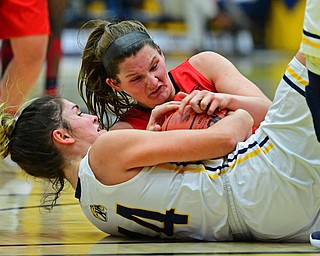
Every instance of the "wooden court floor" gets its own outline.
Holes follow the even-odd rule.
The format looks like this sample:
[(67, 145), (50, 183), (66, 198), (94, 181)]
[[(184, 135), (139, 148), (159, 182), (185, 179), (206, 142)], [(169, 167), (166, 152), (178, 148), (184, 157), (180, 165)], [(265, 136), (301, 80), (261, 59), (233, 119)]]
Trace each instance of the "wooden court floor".
[(137, 240), (108, 236), (97, 229), (84, 217), (71, 189), (64, 192), (55, 209), (49, 213), (41, 212), (38, 207), (42, 193), (47, 188), (45, 183), (29, 178), (21, 172), (8, 172), (1, 169), (0, 173), (1, 177), (0, 184), (0, 255), (180, 255), (191, 255), (195, 256), (202, 255), (319, 255), (320, 251), (315, 248), (308, 243), (273, 243), (239, 242), (235, 243), (231, 242), (176, 242), (160, 240)]
[[(96, 229), (83, 215), (71, 188), (67, 189), (62, 195), (57, 207), (50, 213), (41, 212), (39, 206), (42, 193), (48, 188), (43, 182), (35, 180), (27, 176), (20, 171), (6, 171), (0, 161), (0, 255), (177, 255), (181, 256), (190, 255), (319, 255), (320, 251), (307, 243), (248, 243), (240, 242), (236, 243), (186, 242), (173, 242), (154, 240), (134, 240), (109, 236)], [(236, 58), (232, 60), (242, 73), (258, 84), (267, 95), (272, 99), (274, 90), (292, 54), (283, 53), (259, 52), (247, 58)], [(81, 105), (80, 99), (76, 90), (76, 80), (79, 61), (79, 57), (70, 57), (63, 60), (61, 68), (61, 94), (67, 98)], [(181, 62), (184, 58), (180, 59), (167, 56), (167, 62), (169, 67)], [(41, 95), (42, 87), (41, 77), (32, 97)]]

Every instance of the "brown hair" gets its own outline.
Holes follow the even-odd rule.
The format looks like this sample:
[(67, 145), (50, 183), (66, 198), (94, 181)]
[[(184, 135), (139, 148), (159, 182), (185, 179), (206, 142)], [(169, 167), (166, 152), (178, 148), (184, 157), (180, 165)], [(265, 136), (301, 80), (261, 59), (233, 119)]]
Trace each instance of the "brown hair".
[[(119, 70), (119, 64), (123, 62), (125, 58), (129, 57), (135, 54), (146, 45), (149, 45), (155, 49), (160, 50), (151, 38), (144, 39), (139, 43), (127, 49), (118, 56), (109, 61), (106, 68), (103, 64), (103, 56), (106, 50), (114, 41), (124, 35), (135, 31), (148, 34), (147, 30), (141, 22), (134, 20), (127, 20), (116, 22), (112, 22), (104, 20), (93, 20), (86, 23), (82, 28), (93, 28), (84, 49), (82, 57), (82, 62), (78, 78), (78, 89), (81, 97), (87, 106), (88, 110), (98, 116), (102, 127), (110, 128), (130, 108), (136, 104), (136, 101), (129, 96), (126, 92), (119, 92), (115, 90), (106, 83), (106, 78), (112, 78), (116, 83), (120, 83), (118, 78)], [(110, 116), (111, 113), (115, 118)], [(101, 123), (105, 121), (106, 124)]]
[(20, 114), (17, 119), (13, 116), (2, 111), (0, 115), (0, 120), (1, 124), (0, 131), (0, 143), (1, 149), (0, 153), (3, 158), (10, 156), (12, 160), (18, 164), (22, 169), (32, 176), (45, 179), (51, 182), (54, 193), (46, 193), (42, 199), (41, 205), (46, 209), (50, 210), (55, 205), (58, 198), (65, 185), (65, 178), (63, 170), (64, 164), (64, 158), (55, 146), (52, 139), (52, 131), (57, 128), (60, 127), (70, 130), (69, 124), (62, 119), (63, 102), (61, 98), (46, 96), (34, 100), (29, 103)]

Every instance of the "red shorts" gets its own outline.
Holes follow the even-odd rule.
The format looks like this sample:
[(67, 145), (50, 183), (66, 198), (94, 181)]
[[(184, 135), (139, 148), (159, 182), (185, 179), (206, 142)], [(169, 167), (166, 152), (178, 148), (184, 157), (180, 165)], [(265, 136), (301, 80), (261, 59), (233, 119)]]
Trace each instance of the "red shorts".
[(27, 36), (32, 35), (41, 35), (50, 34), (50, 28), (48, 6), (47, 0), (0, 0), (0, 39), (7, 39), (15, 37)]

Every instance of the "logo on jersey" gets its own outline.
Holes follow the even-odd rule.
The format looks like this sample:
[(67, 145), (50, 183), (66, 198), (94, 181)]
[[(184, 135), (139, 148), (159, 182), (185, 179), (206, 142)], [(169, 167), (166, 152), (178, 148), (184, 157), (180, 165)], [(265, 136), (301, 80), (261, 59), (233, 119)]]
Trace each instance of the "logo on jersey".
[(90, 208), (91, 212), (95, 218), (96, 218), (104, 222), (107, 222), (108, 221), (107, 208), (102, 205), (90, 205)]

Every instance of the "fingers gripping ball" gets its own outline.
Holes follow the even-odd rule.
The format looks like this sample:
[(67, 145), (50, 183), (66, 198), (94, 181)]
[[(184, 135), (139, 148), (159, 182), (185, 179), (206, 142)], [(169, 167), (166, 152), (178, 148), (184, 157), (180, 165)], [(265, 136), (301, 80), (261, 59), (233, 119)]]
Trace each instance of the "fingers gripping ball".
[(187, 129), (203, 129), (207, 128), (211, 126), (226, 116), (228, 111), (226, 110), (216, 110), (213, 115), (209, 115), (206, 113), (199, 113), (199, 114), (194, 111), (191, 106), (186, 106), (183, 115), (181, 115), (177, 111), (168, 116), (165, 120), (162, 125), (162, 131), (170, 130)]

